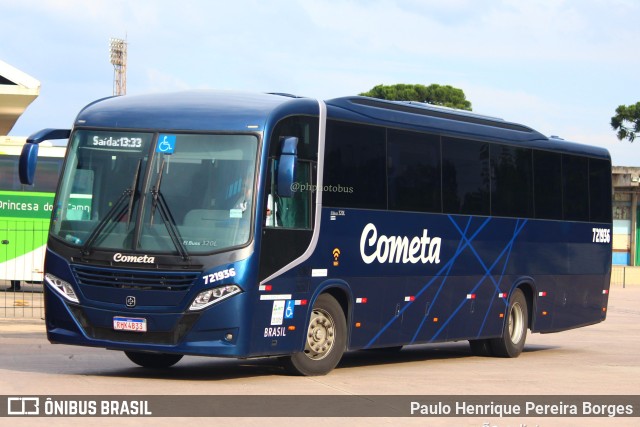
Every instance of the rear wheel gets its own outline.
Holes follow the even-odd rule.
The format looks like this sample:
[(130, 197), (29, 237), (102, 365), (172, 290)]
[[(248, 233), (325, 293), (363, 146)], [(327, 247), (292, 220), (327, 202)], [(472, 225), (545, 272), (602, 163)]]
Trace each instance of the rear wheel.
[(507, 317), (504, 327), (502, 337), (490, 341), (492, 353), (497, 356), (514, 358), (519, 356), (523, 349), (525, 344), (528, 326), (528, 308), (526, 299), (523, 292), (519, 289), (515, 289), (511, 296), (507, 313)]
[(317, 299), (311, 312), (308, 329), (305, 338), (305, 347), (303, 352), (296, 353), (283, 359), (284, 366), (290, 372), (297, 375), (314, 376), (327, 374), (338, 364), (346, 348), (346, 338), (347, 332), (345, 315), (339, 303), (330, 294), (322, 294)]
[(168, 368), (172, 366), (182, 359), (183, 355), (176, 354), (156, 353), (135, 352), (125, 351), (125, 355), (133, 362), (138, 365), (147, 368), (153, 368), (157, 369)]

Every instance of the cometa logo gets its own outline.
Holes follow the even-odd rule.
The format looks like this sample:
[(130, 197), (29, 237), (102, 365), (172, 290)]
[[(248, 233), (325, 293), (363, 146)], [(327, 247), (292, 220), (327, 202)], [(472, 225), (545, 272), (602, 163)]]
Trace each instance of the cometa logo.
[(113, 257), (113, 262), (132, 263), (155, 263), (155, 257), (151, 257), (147, 255), (128, 255), (120, 253), (116, 253)]
[(410, 238), (406, 236), (393, 236), (379, 235), (375, 225), (370, 223), (365, 226), (361, 235), (360, 244), (360, 251), (362, 259), (366, 264), (370, 264), (376, 261), (380, 263), (423, 263), (440, 264), (440, 259), (441, 237), (435, 237), (432, 238), (428, 236), (428, 230), (424, 228), (422, 236), (417, 236)]

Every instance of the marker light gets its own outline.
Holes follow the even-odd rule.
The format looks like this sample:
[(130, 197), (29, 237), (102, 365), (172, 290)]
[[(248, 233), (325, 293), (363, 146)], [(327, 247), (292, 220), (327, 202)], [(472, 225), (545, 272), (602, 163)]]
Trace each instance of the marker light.
[(77, 303), (79, 302), (78, 298), (72, 286), (67, 282), (58, 278), (51, 274), (47, 273), (45, 276), (45, 280), (50, 286), (54, 290), (66, 299), (72, 302)]
[(236, 285), (225, 285), (200, 292), (193, 301), (189, 309), (189, 310), (194, 311), (203, 309), (214, 304), (241, 292), (242, 291), (240, 287)]

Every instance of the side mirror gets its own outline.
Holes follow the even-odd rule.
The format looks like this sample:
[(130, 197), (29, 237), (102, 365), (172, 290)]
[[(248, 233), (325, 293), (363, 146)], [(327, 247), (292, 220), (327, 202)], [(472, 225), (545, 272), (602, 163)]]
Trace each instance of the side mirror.
[(292, 197), (294, 192), (292, 188), (294, 181), (295, 171), (297, 160), (297, 151), (298, 137), (284, 137), (281, 141), (281, 148), (277, 171), (277, 192), (280, 197)]
[(32, 185), (34, 181), (39, 144), (27, 143), (23, 146), (19, 160), (19, 177), (21, 184)]
[(38, 147), (39, 143), (46, 140), (68, 139), (70, 135), (70, 129), (44, 129), (30, 136), (27, 140), (27, 143), (23, 146), (19, 162), (19, 178), (21, 183), (27, 185), (32, 185), (34, 181), (36, 167), (37, 163)]

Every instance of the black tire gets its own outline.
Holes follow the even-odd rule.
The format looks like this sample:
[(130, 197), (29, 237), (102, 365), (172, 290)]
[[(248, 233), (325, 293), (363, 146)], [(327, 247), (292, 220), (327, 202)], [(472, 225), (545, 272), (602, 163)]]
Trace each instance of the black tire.
[(337, 366), (343, 355), (346, 348), (347, 336), (346, 318), (341, 306), (330, 294), (322, 294), (317, 298), (310, 315), (309, 324), (305, 338), (305, 350), (282, 359), (284, 367), (291, 373), (295, 375), (313, 376), (324, 375), (328, 373)]
[(493, 355), (501, 357), (515, 358), (521, 354), (525, 344), (528, 326), (528, 307), (526, 299), (523, 292), (519, 289), (515, 289), (511, 296), (507, 313), (507, 318), (505, 319), (502, 337), (490, 340), (491, 348)]
[(125, 355), (133, 362), (138, 365), (145, 368), (161, 369), (168, 368), (174, 365), (182, 359), (183, 355), (177, 354), (155, 353), (136, 352), (124, 351)]
[(493, 356), (490, 340), (488, 339), (479, 339), (477, 340), (469, 340), (469, 344), (472, 355), (476, 356), (485, 357)]

